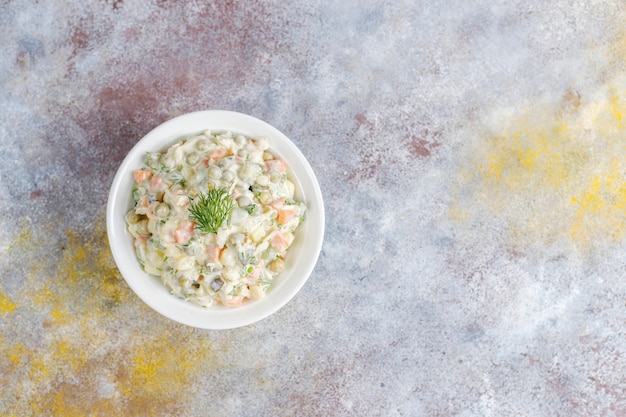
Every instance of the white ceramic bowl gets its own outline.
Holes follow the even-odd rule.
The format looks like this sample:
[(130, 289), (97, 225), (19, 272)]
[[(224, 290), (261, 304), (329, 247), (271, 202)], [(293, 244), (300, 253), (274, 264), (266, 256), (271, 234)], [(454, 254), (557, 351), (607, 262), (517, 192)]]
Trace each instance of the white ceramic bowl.
[[(186, 114), (167, 121), (150, 132), (135, 145), (123, 161), (114, 178), (109, 195), (107, 209), (107, 233), (113, 257), (123, 277), (134, 292), (147, 304), (161, 314), (175, 321), (194, 327), (209, 329), (223, 329), (234, 328), (250, 324), (267, 317), (278, 310), (291, 300), (307, 281), (317, 261), (322, 246), (325, 224), (325, 216), (321, 191), (314, 172), (300, 150), (283, 134), (271, 125), (251, 116), (235, 112), (211, 110)], [(295, 239), (287, 254), (285, 269), (277, 278), (272, 288), (264, 299), (251, 301), (238, 308), (230, 308), (219, 305), (209, 308), (199, 307), (171, 295), (159, 280), (145, 273), (136, 257), (132, 239), (126, 228), (125, 215), (134, 205), (132, 199), (133, 171), (140, 168), (147, 152), (164, 151), (184, 136), (201, 132), (207, 129), (214, 131), (230, 131), (252, 137), (266, 136), (272, 152), (285, 159), (288, 166), (288, 173), (296, 186), (296, 198), (307, 205), (306, 219), (297, 230)]]

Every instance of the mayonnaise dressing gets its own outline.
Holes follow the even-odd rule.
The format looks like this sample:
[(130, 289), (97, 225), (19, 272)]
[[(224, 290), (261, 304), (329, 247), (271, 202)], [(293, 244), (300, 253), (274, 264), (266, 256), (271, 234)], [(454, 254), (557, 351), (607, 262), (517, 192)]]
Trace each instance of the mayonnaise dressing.
[[(147, 273), (159, 278), (173, 295), (207, 308), (217, 303), (231, 307), (240, 306), (246, 299), (260, 299), (265, 297), (276, 277), (283, 269), (285, 256), (295, 237), (295, 231), (303, 219), (306, 209), (303, 203), (295, 199), (295, 184), (288, 178), (285, 162), (270, 152), (266, 138), (253, 139), (231, 133), (206, 131), (201, 134), (182, 139), (164, 152), (148, 153), (143, 168), (134, 172), (133, 198), (136, 206), (126, 214), (128, 229), (134, 240), (137, 257)], [(233, 202), (232, 209), (216, 233), (203, 233), (190, 217), (189, 208), (199, 196), (213, 189), (225, 189)]]

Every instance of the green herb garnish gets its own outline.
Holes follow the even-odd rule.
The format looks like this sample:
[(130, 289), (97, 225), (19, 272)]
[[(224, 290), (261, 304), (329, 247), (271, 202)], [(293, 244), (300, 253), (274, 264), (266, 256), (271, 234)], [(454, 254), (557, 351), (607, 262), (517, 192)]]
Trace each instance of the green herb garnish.
[(199, 195), (189, 209), (190, 215), (190, 219), (194, 221), (202, 232), (209, 233), (216, 233), (219, 228), (226, 219), (233, 207), (233, 202), (226, 189), (213, 189), (204, 194)]

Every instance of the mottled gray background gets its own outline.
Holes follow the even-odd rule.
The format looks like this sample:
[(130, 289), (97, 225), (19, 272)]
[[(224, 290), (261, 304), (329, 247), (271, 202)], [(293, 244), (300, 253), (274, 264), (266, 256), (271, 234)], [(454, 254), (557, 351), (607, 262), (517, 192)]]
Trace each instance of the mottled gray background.
[[(205, 2), (201, 1), (4, 1), (0, 4), (0, 414), (8, 416), (130, 415), (175, 416), (626, 416), (626, 144), (625, 9), (622, 1), (334, 1)], [(320, 181), (327, 211), (327, 232), (318, 264), (303, 290), (282, 310), (257, 324), (230, 331), (202, 331), (170, 322), (144, 305), (131, 291), (116, 270), (105, 239), (105, 206), (111, 181), (126, 152), (150, 129), (176, 115), (207, 108), (244, 112), (271, 123), (292, 139), (307, 157)]]

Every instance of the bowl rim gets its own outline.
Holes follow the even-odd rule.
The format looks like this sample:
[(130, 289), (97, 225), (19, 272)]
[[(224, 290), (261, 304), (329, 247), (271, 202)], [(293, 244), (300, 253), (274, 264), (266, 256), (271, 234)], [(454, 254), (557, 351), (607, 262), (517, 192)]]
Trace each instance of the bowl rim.
[[(323, 199), (318, 180), (307, 159), (300, 150), (287, 136), (271, 125), (251, 115), (227, 110), (201, 110), (174, 117), (157, 126), (141, 138), (131, 149), (118, 167), (110, 188), (107, 203), (106, 218), (109, 246), (118, 269), (124, 279), (138, 297), (147, 305), (162, 315), (181, 324), (204, 329), (228, 329), (240, 327), (260, 321), (282, 308), (297, 294), (311, 275), (321, 252), (325, 229), (325, 216)], [(291, 180), (296, 184), (296, 197), (307, 205), (307, 211), (305, 219), (296, 232), (296, 237), (286, 259), (286, 268), (277, 278), (277, 282), (265, 298), (247, 303), (237, 308), (218, 306), (204, 308), (178, 298), (170, 294), (160, 280), (145, 273), (136, 257), (131, 237), (127, 230), (124, 216), (132, 207), (131, 199), (132, 173), (145, 158), (145, 153), (165, 150), (182, 138), (207, 130), (216, 131), (229, 131), (251, 137), (267, 137), (272, 152), (286, 160)]]

